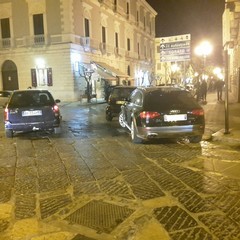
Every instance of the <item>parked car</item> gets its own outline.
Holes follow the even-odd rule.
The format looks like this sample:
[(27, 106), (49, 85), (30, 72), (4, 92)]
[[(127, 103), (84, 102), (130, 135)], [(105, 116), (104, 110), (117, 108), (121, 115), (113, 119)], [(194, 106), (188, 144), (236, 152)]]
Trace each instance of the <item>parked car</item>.
[(106, 120), (108, 121), (112, 121), (113, 117), (117, 117), (119, 114), (121, 110), (121, 105), (125, 103), (126, 99), (128, 98), (130, 94), (136, 87), (132, 86), (117, 86), (113, 88), (111, 92), (108, 100), (108, 104), (106, 108)]
[(6, 137), (13, 137), (14, 133), (44, 130), (53, 132), (58, 133), (60, 128), (61, 116), (57, 103), (61, 100), (55, 100), (49, 91), (45, 90), (34, 90), (30, 89), (28, 90), (18, 90), (13, 92), (6, 106), (4, 114), (5, 128), (5, 133)]
[(5, 106), (8, 101), (11, 94), (11, 91), (6, 91), (2, 90), (4, 91), (0, 91), (0, 106), (1, 108), (5, 107)]
[(178, 87), (173, 87), (168, 86), (164, 87), (140, 87), (133, 91), (128, 101), (121, 107), (121, 111), (119, 117), (119, 122), (122, 127), (126, 127), (130, 130), (132, 141), (139, 144), (140, 142), (155, 138), (173, 138), (188, 137), (189, 141), (193, 143), (197, 143), (201, 141), (205, 126), (204, 111), (203, 109), (189, 92)]

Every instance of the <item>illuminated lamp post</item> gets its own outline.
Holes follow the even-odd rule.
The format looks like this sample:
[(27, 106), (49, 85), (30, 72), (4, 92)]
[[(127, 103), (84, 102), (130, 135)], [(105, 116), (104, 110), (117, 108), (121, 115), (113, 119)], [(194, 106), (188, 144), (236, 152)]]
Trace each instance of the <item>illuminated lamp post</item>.
[(213, 49), (212, 45), (207, 41), (203, 41), (202, 43), (195, 48), (195, 54), (202, 57), (203, 59), (203, 68), (202, 75), (205, 75), (206, 60), (207, 56), (211, 54)]

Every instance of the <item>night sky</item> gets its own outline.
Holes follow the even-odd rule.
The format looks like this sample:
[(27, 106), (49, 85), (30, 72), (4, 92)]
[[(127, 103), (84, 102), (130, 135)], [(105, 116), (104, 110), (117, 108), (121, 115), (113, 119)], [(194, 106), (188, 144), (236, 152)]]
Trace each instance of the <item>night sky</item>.
[(192, 44), (192, 49), (199, 44), (202, 40), (206, 40), (210, 41), (214, 49), (211, 57), (213, 62), (216, 64), (222, 64), (222, 16), (224, 9), (224, 0), (146, 0), (153, 8), (158, 14), (156, 18), (156, 37), (165, 37), (178, 35), (185, 34), (191, 34)]

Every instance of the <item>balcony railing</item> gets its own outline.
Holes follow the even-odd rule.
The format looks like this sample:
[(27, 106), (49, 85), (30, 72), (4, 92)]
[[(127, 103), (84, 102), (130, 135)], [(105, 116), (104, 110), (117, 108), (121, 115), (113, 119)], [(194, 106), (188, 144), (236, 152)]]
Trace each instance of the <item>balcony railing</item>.
[[(132, 52), (133, 51), (128, 51), (124, 48), (115, 48), (114, 45), (103, 43), (96, 39), (88, 37), (82, 37), (77, 35), (71, 34), (62, 34), (57, 35), (42, 35), (28, 36), (20, 38), (12, 38), (0, 39), (0, 51), (4, 49), (14, 48), (43, 47), (47, 45), (55, 45), (59, 44), (70, 43), (78, 45), (82, 47), (84, 51), (94, 52), (99, 51), (103, 54), (114, 55), (121, 57), (126, 57), (134, 59), (138, 59), (138, 53)], [(140, 60), (144, 60), (142, 56), (141, 56)]]
[(34, 40), (33, 45), (39, 46), (40, 45), (45, 45), (45, 35), (35, 35), (33, 38), (33, 42)]
[(12, 44), (11, 43), (11, 38), (6, 38), (2, 39), (0, 44), (1, 48), (10, 48)]

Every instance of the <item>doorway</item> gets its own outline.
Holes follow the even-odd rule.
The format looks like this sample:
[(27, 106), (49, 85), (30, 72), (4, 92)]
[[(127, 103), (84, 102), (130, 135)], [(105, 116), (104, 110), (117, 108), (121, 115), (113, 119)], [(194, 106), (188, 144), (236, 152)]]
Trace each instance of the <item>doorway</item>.
[(19, 88), (18, 80), (18, 76), (16, 64), (12, 61), (11, 60), (7, 60), (3, 63), (2, 70), (2, 74), (3, 86), (3, 90), (10, 90), (10, 91), (14, 90), (18, 90)]

